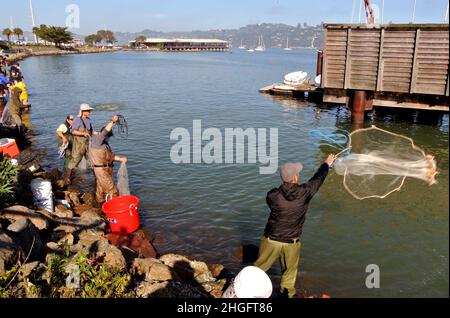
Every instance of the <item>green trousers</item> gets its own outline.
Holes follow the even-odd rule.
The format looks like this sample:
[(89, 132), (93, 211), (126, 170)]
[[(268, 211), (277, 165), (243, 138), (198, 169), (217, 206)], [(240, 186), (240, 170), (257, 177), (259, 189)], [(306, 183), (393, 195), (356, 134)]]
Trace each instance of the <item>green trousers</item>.
[(255, 266), (266, 272), (270, 269), (275, 261), (279, 260), (281, 268), (281, 273), (282, 275), (280, 285), (280, 291), (282, 295), (291, 298), (296, 294), (295, 286), (299, 261), (300, 259), (300, 252), (301, 244), (300, 242), (294, 243), (286, 243), (275, 241), (265, 237), (263, 237), (260, 242), (259, 253), (257, 261), (255, 262)]

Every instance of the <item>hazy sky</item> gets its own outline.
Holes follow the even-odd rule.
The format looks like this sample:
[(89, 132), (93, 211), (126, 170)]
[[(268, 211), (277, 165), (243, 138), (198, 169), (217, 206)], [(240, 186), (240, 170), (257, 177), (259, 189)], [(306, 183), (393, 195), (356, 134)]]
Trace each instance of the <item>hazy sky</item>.
[[(80, 10), (80, 29), (69, 29), (77, 34), (86, 34), (93, 33), (105, 26), (111, 30), (137, 32), (147, 29), (162, 31), (178, 31), (203, 30), (221, 28), (238, 28), (245, 25), (265, 22), (282, 23), (293, 25), (305, 22), (311, 25), (319, 24), (323, 21), (329, 23), (350, 23), (352, 16), (352, 3), (354, 3), (354, 23), (359, 22), (359, 0), (176, 0), (33, 0), (34, 10), (37, 24), (66, 25), (66, 7), (71, 4), (77, 4)], [(0, 0), (0, 28), (9, 27), (12, 15), (14, 27), (18, 26), (25, 30), (31, 30), (31, 20), (29, 6), (29, 0)], [(443, 23), (447, 6), (448, 0), (417, 0), (415, 23)], [(407, 23), (412, 20), (414, 0), (384, 0), (385, 5), (384, 16), (384, 22)], [(371, 0), (379, 18), (382, 0)], [(364, 20), (364, 12), (360, 15)]]

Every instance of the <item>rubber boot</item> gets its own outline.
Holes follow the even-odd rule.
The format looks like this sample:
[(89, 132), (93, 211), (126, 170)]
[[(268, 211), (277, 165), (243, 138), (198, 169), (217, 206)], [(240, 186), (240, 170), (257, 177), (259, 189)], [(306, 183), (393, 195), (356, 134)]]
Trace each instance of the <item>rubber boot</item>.
[(68, 186), (71, 184), (72, 170), (73, 169), (66, 169), (66, 172), (64, 180), (64, 183), (67, 187)]

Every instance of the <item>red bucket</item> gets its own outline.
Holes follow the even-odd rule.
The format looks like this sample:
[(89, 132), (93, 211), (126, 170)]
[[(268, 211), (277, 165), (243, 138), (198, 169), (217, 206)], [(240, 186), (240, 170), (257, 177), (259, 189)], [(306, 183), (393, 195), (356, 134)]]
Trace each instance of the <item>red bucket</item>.
[(119, 196), (108, 201), (103, 204), (102, 209), (106, 216), (112, 233), (121, 233), (130, 234), (134, 232), (139, 228), (140, 224), (138, 210), (139, 199), (134, 196)]

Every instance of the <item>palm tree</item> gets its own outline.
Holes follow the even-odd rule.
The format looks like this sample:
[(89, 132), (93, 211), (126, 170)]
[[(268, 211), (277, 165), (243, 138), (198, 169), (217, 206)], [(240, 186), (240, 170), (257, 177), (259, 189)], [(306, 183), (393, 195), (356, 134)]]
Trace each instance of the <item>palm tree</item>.
[(15, 35), (16, 35), (18, 40), (20, 40), (20, 36), (24, 36), (22, 35), (24, 34), (22, 29), (20, 28), (14, 28), (13, 33)]
[(10, 38), (13, 33), (14, 32), (10, 30), (12, 29), (6, 28), (5, 28), (2, 33), (3, 35), (7, 37), (8, 41), (9, 42), (10, 42)]

